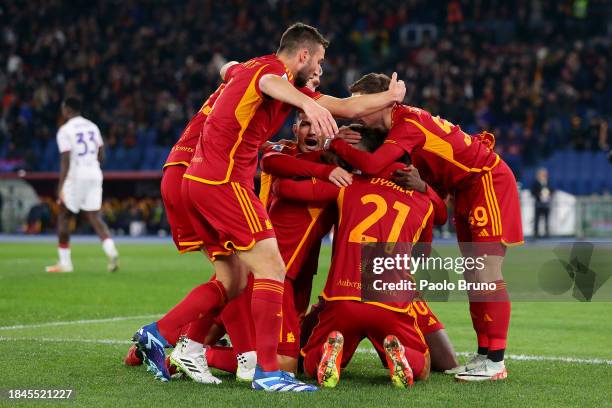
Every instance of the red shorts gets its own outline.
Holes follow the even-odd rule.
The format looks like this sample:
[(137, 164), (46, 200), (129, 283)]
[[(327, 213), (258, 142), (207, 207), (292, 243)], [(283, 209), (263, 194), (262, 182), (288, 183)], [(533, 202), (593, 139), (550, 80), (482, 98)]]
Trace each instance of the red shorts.
[(188, 179), (184, 179), (182, 186), (182, 195), (190, 222), (205, 247), (211, 260), (220, 255), (228, 255), (237, 250), (248, 250), (254, 246), (257, 241), (275, 237), (274, 230), (263, 205), (253, 191), (245, 188), (235, 181), (218, 185), (212, 185)]
[(289, 357), (298, 359), (300, 348), (301, 324), (309, 304), (312, 285), (312, 275), (309, 279), (295, 280), (289, 279), (285, 279), (284, 286), (283, 302), (282, 317), (283, 317), (277, 353)]
[(353, 301), (328, 301), (319, 315), (319, 320), (306, 344), (302, 350), (304, 357), (304, 371), (310, 376), (314, 376), (322, 354), (322, 347), (330, 332), (337, 330), (344, 336), (344, 342), (341, 366), (345, 367), (351, 359), (361, 341), (367, 337), (377, 349), (381, 349), (385, 337), (391, 334), (396, 335), (405, 348), (407, 358), (414, 372), (415, 376), (419, 375), (425, 366), (425, 360), (428, 356), (429, 350), (424, 338), (417, 325), (414, 317), (406, 313), (402, 314), (369, 304)]
[(520, 205), (516, 181), (511, 169), (501, 160), (498, 165), (490, 171), (483, 173), (478, 181), (459, 191), (455, 195), (455, 203), (454, 220), (456, 228), (458, 242), (499, 242), (509, 246), (523, 243), (523, 237)]
[(186, 170), (185, 165), (172, 165), (164, 168), (161, 183), (161, 193), (165, 208), (167, 217), (171, 230), (173, 240), (180, 253), (201, 250), (202, 242), (198, 237), (189, 220), (182, 198), (181, 189), (181, 185), (183, 181), (183, 175)]
[[(416, 315), (417, 324), (424, 337), (439, 330), (444, 329), (444, 326), (437, 317), (431, 310), (426, 302), (421, 300), (421, 301), (412, 301), (412, 309)], [(387, 368), (387, 363), (383, 346), (378, 343), (373, 343), (375, 348), (384, 367)]]
[(416, 313), (417, 320), (417, 324), (419, 328), (423, 335), (426, 335), (435, 332), (439, 330), (444, 329), (444, 326), (437, 317), (431, 310), (428, 305), (425, 301), (413, 301), (412, 303), (413, 309)]

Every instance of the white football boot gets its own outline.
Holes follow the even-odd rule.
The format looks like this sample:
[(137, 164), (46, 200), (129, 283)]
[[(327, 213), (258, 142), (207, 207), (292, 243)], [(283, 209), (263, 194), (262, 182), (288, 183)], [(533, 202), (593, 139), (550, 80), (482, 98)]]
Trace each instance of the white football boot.
[(119, 269), (119, 257), (118, 255), (116, 256), (108, 257), (107, 270), (112, 273), (113, 272), (117, 272)]
[(458, 366), (451, 369), (445, 370), (444, 373), (450, 375), (454, 375), (468, 371), (477, 367), (481, 365), (483, 361), (487, 360), (487, 355), (482, 355), (477, 353), (472, 356), (468, 362), (462, 365), (458, 365)]
[(498, 362), (494, 362), (488, 359), (486, 359), (477, 367), (465, 372), (456, 374), (455, 379), (459, 381), (472, 382), (493, 381), (506, 379), (508, 374), (505, 366), (504, 361)]
[(71, 265), (66, 265), (59, 263), (57, 263), (57, 264), (45, 267), (46, 272), (51, 273), (69, 273), (73, 272), (73, 266)]
[(211, 372), (206, 359), (206, 353), (207, 349), (200, 343), (195, 342), (183, 336), (179, 341), (170, 356), (170, 361), (181, 371), (194, 381), (203, 384), (220, 384), (221, 380), (214, 376)]
[(257, 356), (255, 351), (250, 351), (243, 353), (237, 354), (237, 363), (238, 361), (236, 376), (237, 381), (252, 382), (255, 372), (257, 361)]

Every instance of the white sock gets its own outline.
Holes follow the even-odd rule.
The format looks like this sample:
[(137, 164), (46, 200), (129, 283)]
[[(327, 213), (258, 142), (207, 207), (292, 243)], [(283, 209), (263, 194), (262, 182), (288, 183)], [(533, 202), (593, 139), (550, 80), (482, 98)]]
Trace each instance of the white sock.
[(118, 256), (118, 252), (112, 239), (113, 238), (107, 238), (102, 241), (102, 246), (104, 251), (106, 255), (110, 258)]
[(59, 261), (59, 263), (63, 266), (71, 267), (72, 266), (71, 255), (71, 250), (69, 247), (67, 248), (58, 247)]

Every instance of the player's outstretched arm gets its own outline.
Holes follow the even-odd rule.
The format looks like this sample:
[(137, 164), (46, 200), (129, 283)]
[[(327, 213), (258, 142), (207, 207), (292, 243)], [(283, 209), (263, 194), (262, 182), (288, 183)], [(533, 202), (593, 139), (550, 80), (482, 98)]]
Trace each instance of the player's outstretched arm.
[(385, 143), (373, 153), (362, 151), (354, 148), (344, 140), (335, 138), (331, 141), (329, 149), (333, 151), (344, 160), (352, 166), (369, 175), (376, 175), (388, 166), (395, 162), (404, 154), (404, 150), (395, 144), (391, 144)]
[(354, 96), (346, 98), (337, 98), (326, 95), (322, 95), (316, 100), (319, 104), (329, 110), (334, 117), (354, 119), (373, 113), (392, 105), (403, 101), (405, 95), (406, 89), (404, 82), (397, 80), (397, 74), (393, 73), (388, 90), (381, 93)]
[[(305, 158), (297, 157), (282, 153), (277, 153), (273, 154), (265, 154), (262, 158), (260, 164), (263, 171), (277, 177), (314, 177), (323, 180), (328, 180), (336, 166), (324, 164), (317, 161), (313, 161)], [(318, 157), (320, 152), (316, 152)]]
[(276, 74), (265, 74), (260, 78), (259, 83), (260, 90), (265, 94), (272, 98), (292, 105), (302, 110), (311, 121), (312, 130), (318, 135), (322, 134), (328, 137), (335, 136), (338, 132), (338, 127), (330, 112), (312, 99), (299, 91), (290, 83)]
[(328, 202), (336, 200), (340, 191), (339, 187), (329, 182), (312, 180), (297, 181), (290, 179), (279, 179), (274, 182), (273, 191), (277, 197), (297, 201), (314, 202)]

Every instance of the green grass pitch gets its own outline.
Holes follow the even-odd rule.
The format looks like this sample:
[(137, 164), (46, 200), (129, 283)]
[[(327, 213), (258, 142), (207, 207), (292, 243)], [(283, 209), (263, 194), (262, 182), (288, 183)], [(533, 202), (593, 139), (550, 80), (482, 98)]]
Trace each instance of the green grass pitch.
[[(365, 352), (358, 353), (345, 371), (337, 388), (312, 395), (283, 395), (252, 392), (248, 385), (236, 383), (230, 375), (219, 373), (224, 382), (219, 386), (205, 386), (186, 381), (177, 381), (164, 384), (157, 382), (141, 367), (125, 367), (122, 362), (131, 336), (138, 327), (153, 320), (183, 297), (191, 288), (207, 279), (212, 269), (201, 254), (178, 255), (170, 244), (120, 244), (122, 270), (115, 274), (106, 273), (104, 255), (98, 244), (73, 244), (74, 273), (61, 275), (45, 274), (44, 266), (55, 260), (56, 252), (53, 243), (0, 243), (0, 388), (73, 388), (77, 394), (74, 400), (63, 402), (66, 406), (151, 406), (306, 406), (311, 407), (368, 406), (546, 406), (610, 406), (612, 371), (612, 303), (546, 302), (514, 302), (508, 352), (513, 355), (527, 355), (529, 359), (507, 358), (509, 379), (504, 383), (472, 384), (457, 383), (449, 377), (434, 373), (426, 383), (417, 383), (412, 390), (399, 390), (392, 387), (376, 356)], [(474, 338), (466, 305), (458, 302), (430, 304), (445, 325), (458, 352), (474, 351)], [(321, 289), (331, 250), (326, 246), (322, 251), (319, 274), (315, 283), (315, 294)], [(20, 406), (25, 404), (0, 399), (0, 406)], [(537, 258), (537, 250), (524, 252)], [(44, 324), (67, 321), (71, 324)]]

